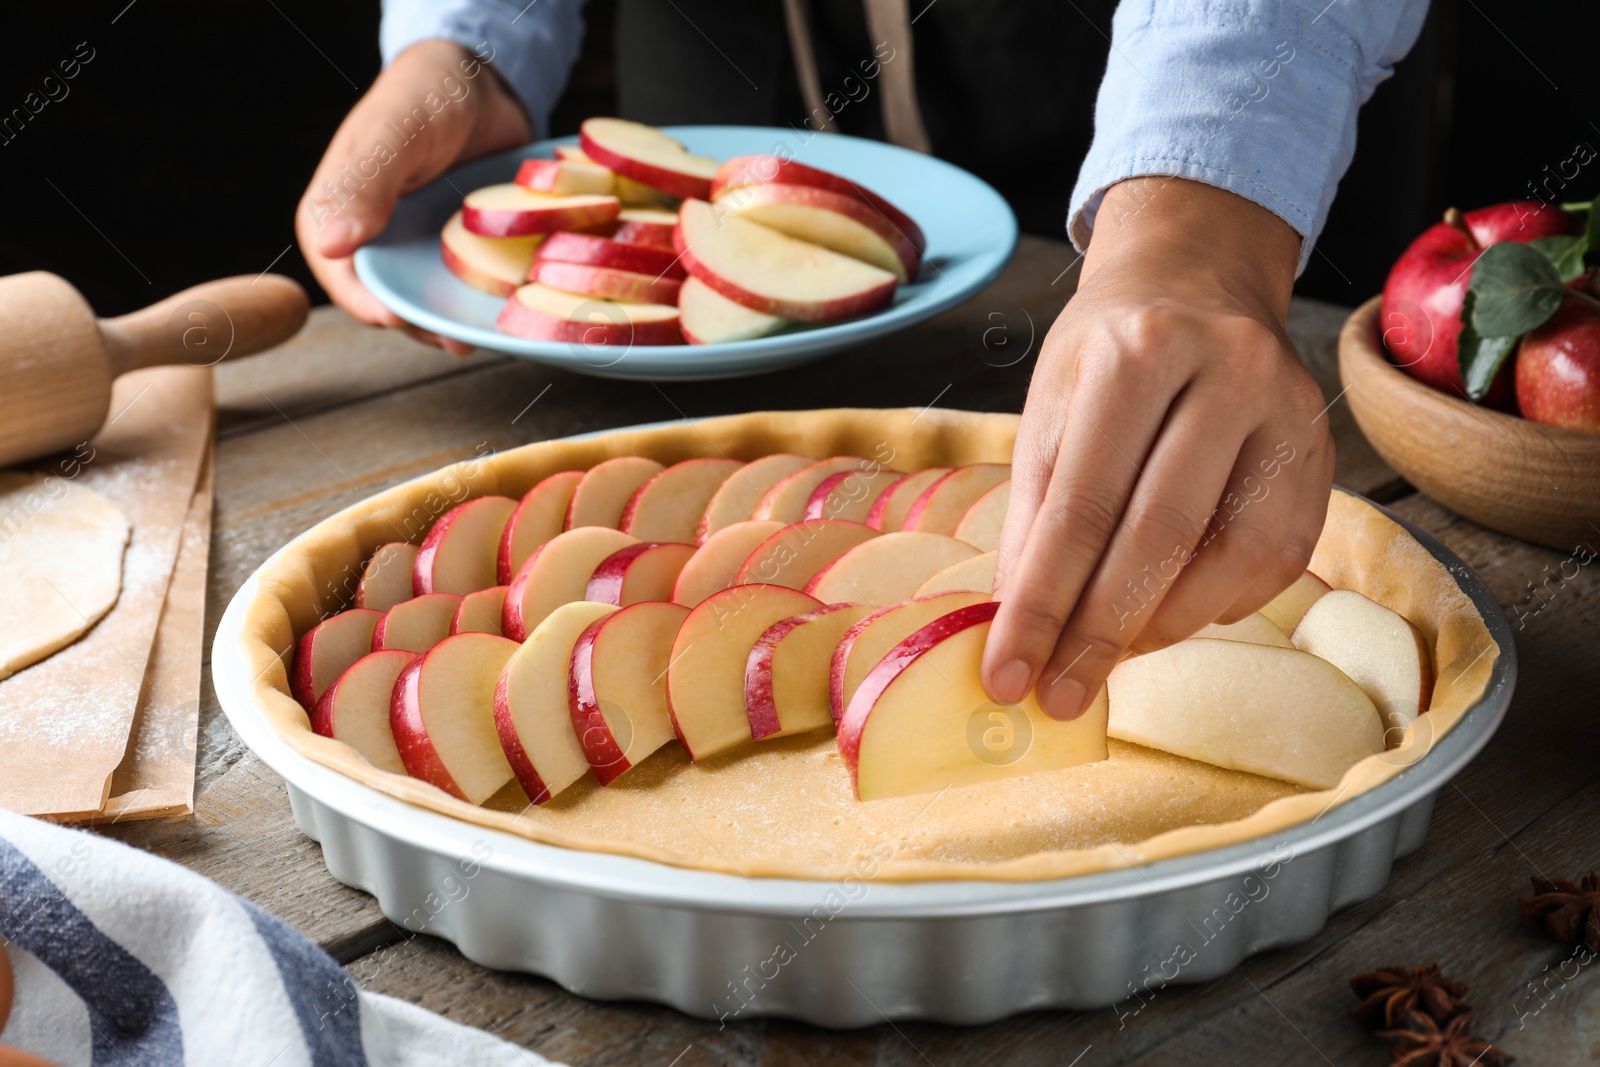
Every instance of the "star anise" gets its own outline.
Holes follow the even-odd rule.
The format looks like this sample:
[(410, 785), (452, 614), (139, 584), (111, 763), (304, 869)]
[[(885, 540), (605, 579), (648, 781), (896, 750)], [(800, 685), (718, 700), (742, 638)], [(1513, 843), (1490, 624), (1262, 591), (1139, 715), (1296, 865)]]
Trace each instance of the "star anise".
[(1400, 1028), (1380, 1031), (1375, 1035), (1391, 1053), (1395, 1067), (1505, 1067), (1516, 1059), (1492, 1044), (1468, 1033), (1470, 1015), (1457, 1015), (1442, 1027), (1431, 1016), (1413, 1010), (1405, 1016)]
[(1532, 883), (1535, 896), (1517, 901), (1524, 919), (1541, 927), (1556, 941), (1566, 944), (1581, 944), (1590, 951), (1600, 953), (1600, 875), (1591, 872), (1577, 884), (1564, 880), (1549, 880), (1534, 876)]
[(1389, 967), (1349, 979), (1349, 985), (1360, 1001), (1350, 1012), (1351, 1017), (1374, 1029), (1399, 1026), (1409, 1011), (1421, 1012), (1441, 1025), (1458, 1016), (1471, 1014), (1461, 998), (1467, 993), (1467, 985), (1442, 976), (1437, 963), (1423, 967)]

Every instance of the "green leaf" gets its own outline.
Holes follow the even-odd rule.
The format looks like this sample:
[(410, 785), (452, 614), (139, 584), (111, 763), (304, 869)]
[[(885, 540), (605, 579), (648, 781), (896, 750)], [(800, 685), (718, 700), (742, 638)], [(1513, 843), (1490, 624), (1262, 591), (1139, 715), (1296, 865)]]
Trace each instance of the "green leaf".
[(1556, 269), (1560, 281), (1564, 284), (1581, 276), (1587, 268), (1583, 260), (1590, 247), (1590, 238), (1587, 234), (1574, 236), (1553, 236), (1538, 238), (1528, 242), (1530, 246), (1542, 252)]
[(1463, 327), (1458, 340), (1458, 357), (1461, 374), (1468, 397), (1477, 403), (1483, 400), (1504, 363), (1516, 349), (1521, 336), (1483, 336), (1474, 327), (1474, 312), (1475, 292), (1469, 289), (1464, 299), (1462, 314)]
[(1482, 253), (1472, 268), (1470, 290), (1477, 297), (1473, 305), (1463, 305), (1463, 323), (1470, 324), (1481, 337), (1515, 337), (1535, 328), (1554, 314), (1561, 301), (1563, 285), (1556, 268), (1541, 250), (1522, 243), (1504, 242), (1491, 246)]

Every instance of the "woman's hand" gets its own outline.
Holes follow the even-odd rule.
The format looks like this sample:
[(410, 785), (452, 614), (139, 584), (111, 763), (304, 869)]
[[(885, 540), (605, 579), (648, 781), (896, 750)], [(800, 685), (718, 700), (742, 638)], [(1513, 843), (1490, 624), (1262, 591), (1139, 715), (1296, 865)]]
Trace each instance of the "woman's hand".
[(1272, 212), (1225, 190), (1180, 178), (1140, 178), (1116, 184), (1104, 197), (1078, 289), (1043, 343), (1015, 445), (1011, 496), (1000, 547), (995, 596), (1002, 600), (982, 661), (985, 688), (994, 699), (1013, 704), (1035, 687), (1044, 711), (1056, 718), (1076, 717), (1125, 652), (1159, 649), (1217, 620), (1234, 621), (1260, 608), (1304, 571), (1324, 522), (1335, 457), (1321, 392), (1296, 356), (1284, 328), (1300, 245), (1300, 236)]
[(296, 212), (296, 234), (306, 261), (332, 301), (366, 325), (397, 328), (463, 356), (471, 347), (422, 331), (398, 318), (367, 291), (355, 275), (352, 257), (355, 250), (383, 231), (399, 197), (427, 183), (458, 163), (528, 142), (532, 131), (520, 104), (489, 67), (461, 46), (445, 40), (426, 40), (407, 48), (385, 69), (337, 130)]

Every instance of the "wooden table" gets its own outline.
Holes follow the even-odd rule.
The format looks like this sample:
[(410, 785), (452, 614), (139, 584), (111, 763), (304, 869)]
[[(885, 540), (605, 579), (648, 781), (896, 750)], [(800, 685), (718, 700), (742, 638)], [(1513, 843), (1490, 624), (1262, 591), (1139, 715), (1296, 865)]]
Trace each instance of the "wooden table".
[[(1338, 480), (1427, 528), (1476, 569), (1512, 615), (1522, 675), (1508, 719), (1487, 750), (1440, 795), (1426, 847), (1398, 864), (1382, 895), (1337, 914), (1319, 937), (1252, 958), (1232, 974), (1203, 986), (1165, 989), (1136, 1017), (1120, 1021), (1114, 1011), (1033, 1013), (977, 1029), (911, 1022), (836, 1033), (783, 1021), (744, 1021), (727, 1029), (651, 1005), (588, 1002), (541, 978), (493, 972), (464, 960), (449, 943), (403, 932), (383, 917), (374, 900), (329, 876), (318, 847), (295, 828), (281, 781), (234, 737), (208, 686), (204, 695), (195, 817), (112, 827), (101, 831), (187, 865), (297, 925), (346, 965), (365, 988), (398, 995), (571, 1064), (742, 1065), (997, 1064), (1385, 1063), (1384, 1053), (1344, 1012), (1352, 1001), (1344, 977), (1382, 965), (1436, 962), (1469, 985), (1480, 1031), (1534, 1065), (1600, 1061), (1600, 965), (1556, 976), (1564, 951), (1522, 925), (1514, 903), (1533, 873), (1570, 878), (1600, 865), (1600, 730), (1594, 675), (1600, 656), (1600, 583), (1592, 566), (1567, 581), (1551, 577), (1567, 556), (1490, 533), (1416, 493), (1373, 455), (1337, 401), (1329, 410), (1339, 447)], [(964, 307), (887, 342), (779, 374), (724, 382), (661, 385), (602, 381), (484, 353), (461, 361), (390, 333), (365, 330), (334, 309), (320, 309), (300, 337), (271, 354), (219, 368), (220, 435), (206, 643), (231, 595), (268, 554), (319, 519), (386, 486), (488, 448), (634, 423), (772, 408), (926, 405), (1020, 411), (1037, 344), (1072, 290), (1077, 256), (1062, 242), (1025, 238), (1004, 277)], [(1334, 340), (1346, 309), (1297, 300), (1290, 324), (1297, 346), (1334, 400)]]

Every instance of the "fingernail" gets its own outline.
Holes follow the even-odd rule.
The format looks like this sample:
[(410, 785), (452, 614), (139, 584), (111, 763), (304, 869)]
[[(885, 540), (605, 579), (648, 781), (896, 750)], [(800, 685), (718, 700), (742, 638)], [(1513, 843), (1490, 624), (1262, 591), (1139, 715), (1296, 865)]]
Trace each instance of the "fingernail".
[(1047, 716), (1057, 720), (1072, 720), (1082, 714), (1086, 691), (1082, 684), (1069, 677), (1062, 677), (1052, 683), (1048, 683), (1040, 687), (1040, 703)]
[(1001, 665), (992, 675), (993, 697), (1002, 703), (1011, 704), (1019, 703), (1026, 695), (1031, 677), (1031, 670), (1025, 662), (1018, 660), (1012, 660)]

